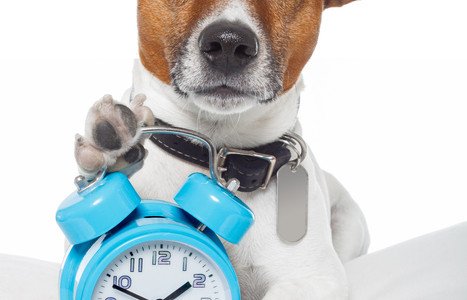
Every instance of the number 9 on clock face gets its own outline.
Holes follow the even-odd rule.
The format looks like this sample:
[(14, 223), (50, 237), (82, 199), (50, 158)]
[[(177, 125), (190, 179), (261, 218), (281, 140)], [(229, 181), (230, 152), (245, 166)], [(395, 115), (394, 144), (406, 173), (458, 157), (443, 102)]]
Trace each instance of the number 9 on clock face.
[(226, 278), (218, 267), (207, 255), (192, 247), (182, 243), (170, 241), (157, 241), (153, 242), (140, 244), (124, 252), (111, 262), (102, 273), (95, 286), (92, 298), (94, 300), (176, 300), (230, 300), (231, 296)]

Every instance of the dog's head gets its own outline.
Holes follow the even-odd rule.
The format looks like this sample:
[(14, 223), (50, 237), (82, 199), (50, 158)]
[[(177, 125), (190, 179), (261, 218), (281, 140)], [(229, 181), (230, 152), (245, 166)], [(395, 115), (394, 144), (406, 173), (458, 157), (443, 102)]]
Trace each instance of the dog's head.
[(341, 6), (354, 0), (139, 0), (138, 10), (139, 43), (141, 61), (148, 70), (163, 82), (171, 85), (180, 94), (203, 110), (219, 114), (226, 114), (242, 112), (254, 106), (272, 101), (279, 95), (292, 88), (298, 79), (304, 66), (312, 54), (316, 44), (323, 10), (328, 7)]

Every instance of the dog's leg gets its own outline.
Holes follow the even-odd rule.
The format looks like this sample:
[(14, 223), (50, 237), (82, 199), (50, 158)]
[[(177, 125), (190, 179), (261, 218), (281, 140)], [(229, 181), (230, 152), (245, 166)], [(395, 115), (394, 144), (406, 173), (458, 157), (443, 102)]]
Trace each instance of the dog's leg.
[(324, 279), (317, 277), (302, 277), (304, 278), (299, 278), (274, 285), (263, 299), (264, 300), (341, 300), (348, 299), (348, 288), (337, 285), (333, 281), (329, 282)]
[(344, 300), (348, 298), (348, 290), (345, 269), (334, 248), (332, 241), (332, 234), (330, 224), (330, 205), (324, 176), (309, 155), (303, 163), (303, 167), (308, 170), (309, 178), (309, 191), (307, 233), (305, 237), (299, 242), (290, 244), (282, 241), (277, 234), (277, 205), (274, 200), (276, 196), (276, 182), (271, 183), (270, 187), (256, 196), (253, 201), (247, 196), (243, 198), (248, 206), (255, 212), (256, 218), (255, 224), (250, 230), (242, 242), (241, 247), (228, 246), (228, 250), (232, 260), (238, 272), (242, 287), (242, 299), (255, 300), (316, 300), (320, 299), (329, 300)]
[[(284, 264), (280, 271), (275, 270), (281, 275), (273, 281), (268, 288), (263, 300), (294, 300), (298, 299), (303, 300), (344, 300), (348, 299), (348, 290), (346, 274), (343, 266), (329, 241), (329, 247), (322, 247), (318, 250), (313, 248), (313, 254), (305, 256), (297, 254), (303, 258), (300, 260), (290, 258), (290, 263)], [(284, 255), (291, 257), (294, 251), (285, 251)], [(270, 264), (279, 264), (276, 260)], [(265, 270), (267, 275), (271, 270)]]
[(336, 251), (343, 263), (349, 261), (366, 253), (368, 249), (370, 240), (368, 230), (364, 216), (359, 207), (342, 185), (338, 181), (335, 177), (325, 172), (325, 175), (328, 188), (331, 206), (331, 222), (333, 243)]
[(111, 96), (107, 95), (93, 105), (88, 114), (86, 121), (85, 132), (85, 137), (77, 135), (75, 145), (75, 157), (79, 167), (81, 174), (88, 178), (91, 178), (102, 169), (106, 168), (109, 172), (125, 169), (136, 162), (142, 161), (145, 155), (144, 147), (140, 144), (141, 140), (140, 127), (154, 124), (154, 117), (149, 108), (142, 105), (146, 99), (144, 95), (138, 95), (130, 105), (131, 109), (114, 101)]

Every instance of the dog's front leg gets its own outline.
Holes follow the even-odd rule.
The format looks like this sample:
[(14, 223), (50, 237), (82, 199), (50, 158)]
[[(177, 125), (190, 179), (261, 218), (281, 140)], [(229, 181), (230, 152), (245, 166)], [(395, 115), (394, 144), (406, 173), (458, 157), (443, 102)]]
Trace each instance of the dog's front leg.
[(269, 223), (274, 219), (270, 216), (275, 214), (275, 208), (268, 209), (267, 204), (261, 203), (250, 203), (257, 215), (257, 223), (253, 228), (253, 233), (257, 239), (261, 239), (261, 250), (255, 253), (257, 259), (253, 262), (256, 266), (257, 279), (265, 288), (262, 296), (262, 300), (343, 300), (348, 299), (348, 284), (344, 267), (335, 250), (332, 241), (332, 233), (330, 223), (330, 205), (324, 175), (311, 158), (307, 158), (303, 164), (309, 175), (309, 190), (307, 234), (299, 243), (289, 244), (280, 240), (275, 232), (277, 224)]
[(343, 263), (345, 263), (367, 253), (370, 241), (369, 232), (367, 227), (365, 218), (360, 208), (350, 195), (335, 177), (328, 173), (324, 172), (329, 193), (332, 216), (331, 222), (333, 243), (336, 251)]
[(281, 282), (272, 286), (263, 299), (264, 300), (341, 300), (348, 299), (348, 289), (344, 286), (334, 280), (310, 276), (302, 278)]
[(287, 299), (294, 300), (298, 299), (303, 300), (343, 300), (348, 299), (348, 289), (345, 271), (337, 255), (322, 254), (328, 258), (321, 257), (322, 261), (313, 266), (313, 263), (308, 266), (307, 271), (305, 268), (283, 267), (290, 270), (284, 272), (280, 279), (270, 286), (263, 300), (285, 300)]

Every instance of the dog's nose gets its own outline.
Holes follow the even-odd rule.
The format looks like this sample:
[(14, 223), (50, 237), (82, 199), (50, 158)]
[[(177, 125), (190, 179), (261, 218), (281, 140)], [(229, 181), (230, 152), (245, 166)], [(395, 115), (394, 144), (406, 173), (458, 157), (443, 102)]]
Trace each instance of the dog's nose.
[(201, 33), (199, 39), (199, 47), (202, 53), (207, 59), (211, 66), (227, 74), (243, 69), (246, 65), (253, 61), (258, 54), (259, 48), (259, 43), (256, 34), (248, 27), (239, 23), (225, 21), (221, 21), (212, 24), (205, 28)]

